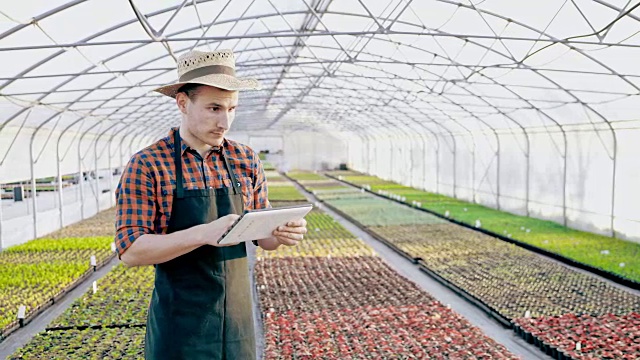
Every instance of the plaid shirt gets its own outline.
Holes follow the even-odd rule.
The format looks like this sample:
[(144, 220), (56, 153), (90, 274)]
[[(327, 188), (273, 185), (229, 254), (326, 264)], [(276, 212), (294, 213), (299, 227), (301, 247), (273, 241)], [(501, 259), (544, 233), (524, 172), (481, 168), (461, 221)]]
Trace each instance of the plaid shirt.
[[(177, 128), (172, 128), (168, 136), (133, 155), (126, 167), (116, 190), (116, 231), (115, 242), (120, 256), (139, 236), (146, 234), (165, 234), (168, 228), (173, 198), (173, 192), (176, 186), (174, 171), (173, 151), (174, 147), (173, 135)], [(241, 185), (245, 210), (269, 208), (267, 184), (262, 165), (256, 153), (249, 147), (233, 141), (225, 139), (222, 145), (226, 152), (227, 160)], [(185, 189), (198, 189), (231, 187), (230, 178), (220, 154), (220, 147), (213, 148), (206, 154), (204, 159), (195, 151), (182, 142), (181, 150), (184, 181), (183, 185)]]

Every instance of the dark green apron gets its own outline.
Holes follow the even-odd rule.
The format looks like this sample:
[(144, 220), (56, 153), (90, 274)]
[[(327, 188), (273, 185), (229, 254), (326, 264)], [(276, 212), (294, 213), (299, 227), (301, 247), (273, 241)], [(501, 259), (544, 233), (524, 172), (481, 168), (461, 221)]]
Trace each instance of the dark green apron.
[[(233, 246), (221, 247), (205, 245), (167, 262), (156, 265), (155, 285), (148, 314), (145, 344), (145, 359), (208, 359), (256, 359), (251, 293), (245, 243), (241, 243)], [(167, 232), (171, 233), (209, 222), (229, 214), (241, 214), (244, 209), (241, 187), (227, 160), (223, 149), (221, 154), (232, 183), (232, 188), (189, 190), (183, 189), (183, 179), (180, 137), (177, 130), (174, 135), (174, 159), (176, 171), (176, 188)]]

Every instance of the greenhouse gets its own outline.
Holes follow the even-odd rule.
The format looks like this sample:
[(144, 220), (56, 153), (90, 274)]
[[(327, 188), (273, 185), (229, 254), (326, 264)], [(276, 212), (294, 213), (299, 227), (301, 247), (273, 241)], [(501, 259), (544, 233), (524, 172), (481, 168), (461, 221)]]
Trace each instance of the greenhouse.
[[(477, 0), (339, 0), (128, 0), (26, 0), (0, 8), (0, 359), (163, 359), (640, 359), (640, 162), (637, 148), (640, 135), (640, 0), (535, 1)], [(280, 215), (313, 204), (303, 220), (265, 221), (261, 228), (274, 235), (225, 247), (213, 242), (236, 224), (222, 222), (256, 209)]]

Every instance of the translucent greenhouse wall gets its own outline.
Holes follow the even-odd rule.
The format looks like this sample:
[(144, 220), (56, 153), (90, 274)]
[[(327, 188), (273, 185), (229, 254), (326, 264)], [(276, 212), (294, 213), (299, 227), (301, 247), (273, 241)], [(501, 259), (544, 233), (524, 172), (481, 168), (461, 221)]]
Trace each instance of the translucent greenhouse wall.
[[(3, 200), (0, 209), (0, 248), (18, 244), (54, 231), (64, 226), (91, 216), (99, 211), (114, 206), (114, 191), (120, 175), (114, 173), (114, 169), (121, 169), (133, 153), (150, 142), (152, 138), (143, 134), (133, 134), (125, 132), (110, 134), (96, 134), (88, 132), (66, 131), (6, 126), (0, 132), (0, 184), (19, 182), (28, 182), (26, 189), (36, 186), (34, 180), (49, 177), (61, 178), (65, 174), (87, 173), (87, 178), (80, 176), (78, 184), (62, 191), (48, 192), (38, 192), (36, 197), (28, 197), (19, 203), (9, 200)], [(96, 174), (95, 178), (89, 174)], [(51, 183), (57, 185), (58, 181)]]
[(349, 164), (351, 168), (410, 186), (450, 196), (517, 214), (551, 220), (570, 227), (611, 236), (640, 241), (640, 214), (635, 210), (640, 199), (640, 162), (637, 156), (637, 140), (640, 136), (639, 129), (617, 129), (615, 142), (611, 132), (579, 129), (566, 131), (566, 145), (561, 132), (528, 131), (529, 145), (524, 134), (499, 133), (495, 138), (478, 133), (449, 136), (415, 133), (411, 136), (397, 132), (390, 132), (386, 135), (354, 134), (348, 144)]

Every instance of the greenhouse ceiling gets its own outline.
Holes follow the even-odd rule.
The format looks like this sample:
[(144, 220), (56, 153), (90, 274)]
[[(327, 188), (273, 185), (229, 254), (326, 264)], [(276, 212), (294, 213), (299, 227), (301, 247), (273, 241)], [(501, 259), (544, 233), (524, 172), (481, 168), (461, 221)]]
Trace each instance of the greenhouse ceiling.
[(117, 1), (97, 0), (55, 1), (27, 0), (0, 6), (0, 132), (7, 127), (65, 130), (110, 134), (156, 131), (158, 136), (165, 134), (168, 126), (180, 123), (174, 102), (149, 90), (176, 80), (175, 59), (190, 49), (212, 50), (229, 48), (235, 50), (239, 76), (259, 78), (263, 89), (242, 94), (234, 131), (332, 130), (350, 132), (384, 132), (401, 126), (436, 134), (555, 131), (563, 132), (568, 128), (608, 132), (620, 127), (636, 126), (640, 99), (640, 16), (639, 1), (613, 0), (522, 1), (504, 0), (457, 1), (392, 0), (253, 0)]

